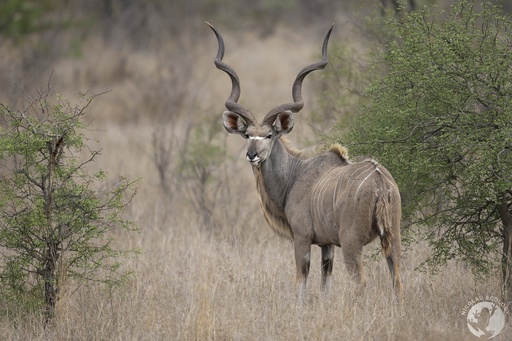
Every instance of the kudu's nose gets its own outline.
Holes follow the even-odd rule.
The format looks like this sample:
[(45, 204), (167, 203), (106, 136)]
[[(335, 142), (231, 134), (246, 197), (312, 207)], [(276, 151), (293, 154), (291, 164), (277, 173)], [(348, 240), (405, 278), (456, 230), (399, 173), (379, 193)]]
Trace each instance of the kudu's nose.
[(257, 154), (257, 152), (249, 150), (246, 155), (247, 160), (251, 162), (253, 162), (259, 160), (259, 158)]

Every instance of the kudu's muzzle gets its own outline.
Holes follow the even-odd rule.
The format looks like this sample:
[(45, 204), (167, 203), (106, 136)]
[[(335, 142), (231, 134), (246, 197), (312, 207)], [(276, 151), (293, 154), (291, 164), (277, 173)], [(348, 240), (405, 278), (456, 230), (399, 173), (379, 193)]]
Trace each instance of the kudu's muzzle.
[(252, 143), (251, 143), (246, 154), (246, 157), (248, 161), (254, 164), (256, 164), (261, 161), (261, 158), (260, 158), (256, 149), (256, 146)]

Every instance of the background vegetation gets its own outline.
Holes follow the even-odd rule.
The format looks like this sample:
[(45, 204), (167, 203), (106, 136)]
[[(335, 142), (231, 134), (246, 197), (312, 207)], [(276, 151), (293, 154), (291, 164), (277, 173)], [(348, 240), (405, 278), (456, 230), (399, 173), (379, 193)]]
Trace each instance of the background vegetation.
[(88, 127), (83, 121), (87, 109), (96, 96), (84, 97), (84, 103), (73, 106), (57, 95), (53, 95), (51, 86), (45, 89), (40, 89), (37, 95), (23, 94), (26, 101), (24, 108), (16, 111), (6, 107), (0, 107), (0, 115), (3, 125), (0, 131), (0, 151), (2, 158), (0, 189), (0, 245), (3, 251), (0, 266), (0, 292), (4, 300), (3, 314), (13, 310), (24, 312), (43, 312), (47, 322), (53, 319), (57, 302), (65, 291), (71, 291), (83, 284), (102, 283), (111, 288), (120, 286), (129, 274), (119, 271), (119, 258), (129, 257), (135, 250), (118, 250), (113, 245), (113, 237), (107, 234), (115, 230), (134, 230), (133, 223), (123, 218), (123, 210), (131, 199), (133, 182), (122, 178), (109, 183), (103, 170), (89, 175), (86, 169), (88, 164), (96, 161), (99, 151), (88, 149), (84, 132)]
[[(241, 102), (261, 118), (268, 108), (290, 100), (291, 83), (299, 69), (317, 58), (321, 39), (332, 22), (336, 24), (330, 47), (331, 62), (323, 74), (313, 74), (304, 86), (306, 106), (297, 119), (292, 137), (298, 145), (309, 146), (333, 134), (332, 127), (340, 121), (348, 122), (367, 97), (362, 90), (369, 84), (368, 52), (380, 42), (388, 42), (392, 33), (383, 29), (367, 29), (367, 21), (381, 20), (384, 9), (395, 10), (394, 1), (297, 1), (134, 1), (124, 0), (94, 1), (7, 1), (1, 16), (0, 102), (11, 108), (20, 108), (23, 99), (14, 90), (21, 88), (29, 93), (52, 77), (56, 91), (73, 103), (79, 103), (81, 92), (97, 93), (112, 90), (96, 99), (87, 114), (91, 121), (88, 133), (102, 151), (97, 161), (86, 168), (92, 174), (102, 168), (112, 177), (142, 178), (137, 195), (126, 208), (124, 218), (135, 221), (141, 228), (140, 235), (111, 234), (123, 249), (142, 249), (141, 257), (124, 261), (120, 270), (134, 271), (135, 277), (119, 292), (106, 291), (91, 285), (63, 294), (56, 308), (56, 321), (52, 328), (44, 328), (44, 317), (15, 310), (4, 303), (5, 313), (0, 320), (0, 330), (6, 339), (52, 340), (57, 339), (128, 339), (149, 340), (172, 339), (300, 339), (451, 340), (472, 339), (461, 311), (475, 297), (501, 294), (501, 276), (475, 277), (464, 262), (448, 261), (436, 276), (414, 270), (433, 253), (427, 242), (412, 243), (402, 263), (405, 297), (403, 310), (395, 310), (385, 262), (368, 257), (365, 264), (368, 281), (364, 296), (358, 296), (341, 263), (341, 253), (337, 250), (331, 297), (325, 299), (319, 293), (319, 267), (312, 267), (309, 297), (301, 311), (295, 310), (295, 296), (293, 247), (270, 232), (259, 209), (252, 173), (243, 156), (243, 146), (223, 132), (220, 113), (229, 90), (229, 79), (212, 65), (217, 43), (203, 21), (207, 20), (221, 30), (226, 41), (226, 61), (238, 71), (242, 85)], [(450, 1), (416, 0), (415, 9), (435, 3), (438, 11), (449, 9)], [(503, 341), (510, 332), (509, 324), (500, 336)], [(320, 254), (315, 248), (312, 257), (320, 262)], [(388, 165), (380, 155), (371, 155)]]
[(499, 8), (487, 3), (481, 6), (470, 1), (460, 1), (445, 14), (437, 13), (427, 9), (420, 9), (398, 20), (392, 19), (386, 23), (393, 38), (384, 45), (372, 67), (374, 71), (383, 70), (384, 78), (376, 77), (367, 88), (364, 109), (351, 130), (341, 136), (341, 141), (358, 155), (379, 155), (379, 159), (390, 168), (398, 182), (403, 198), (405, 229), (410, 226), (423, 228), (410, 230), (415, 239), (426, 239), (434, 251), (427, 262), (433, 269), (446, 264), (450, 259), (461, 259), (477, 273), (483, 276), (498, 269), (502, 272), (504, 291), (512, 294), (512, 256), (511, 252), (512, 222), (512, 180), (510, 176), (512, 164), (512, 102), (511, 36), (512, 22)]

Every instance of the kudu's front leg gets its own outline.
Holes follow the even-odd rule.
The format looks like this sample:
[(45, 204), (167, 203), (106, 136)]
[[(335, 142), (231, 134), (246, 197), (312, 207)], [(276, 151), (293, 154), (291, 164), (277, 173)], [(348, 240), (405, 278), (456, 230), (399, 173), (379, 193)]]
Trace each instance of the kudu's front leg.
[(311, 245), (310, 241), (302, 240), (297, 238), (294, 242), (295, 253), (296, 265), (297, 274), (296, 275), (298, 291), (298, 297), (299, 303), (300, 305), (303, 301), (306, 290), (307, 277), (309, 273), (310, 265), (310, 257)]
[(321, 247), (322, 252), (321, 265), (321, 288), (324, 293), (328, 293), (329, 289), (329, 283), (333, 268), (334, 249), (334, 245), (327, 245)]

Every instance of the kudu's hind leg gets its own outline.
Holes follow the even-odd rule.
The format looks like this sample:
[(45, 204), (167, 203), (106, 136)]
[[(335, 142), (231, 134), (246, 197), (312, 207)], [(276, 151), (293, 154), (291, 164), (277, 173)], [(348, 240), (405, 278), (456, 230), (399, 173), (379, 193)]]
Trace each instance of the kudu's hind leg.
[(399, 269), (400, 263), (401, 246), (400, 227), (400, 219), (401, 221), (400, 209), (394, 208), (397, 203), (394, 203), (390, 193), (388, 193), (388, 196), (383, 196), (378, 199), (375, 210), (375, 219), (376, 227), (379, 232), (383, 251), (386, 258), (397, 300), (400, 302), (402, 301), (402, 286)]
[(321, 265), (321, 288), (324, 293), (327, 293), (329, 290), (329, 283), (333, 268), (334, 249), (334, 245), (327, 245), (321, 247), (322, 252)]
[(383, 247), (391, 277), (394, 290), (395, 290), (396, 297), (399, 302), (402, 302), (403, 290), (399, 268), (400, 262), (401, 245), (400, 244), (400, 235), (391, 238), (389, 247), (387, 249)]
[(363, 245), (349, 240), (345, 239), (341, 244), (342, 251), (346, 268), (353, 279), (363, 288), (365, 283), (365, 279), (364, 270), (362, 264), (362, 255)]
[(397, 299), (400, 303), (402, 301), (402, 297), (403, 287), (401, 281), (401, 277), (400, 277), (398, 261), (397, 261), (391, 256), (386, 257), (386, 258), (389, 269), (392, 279), (393, 285)]

